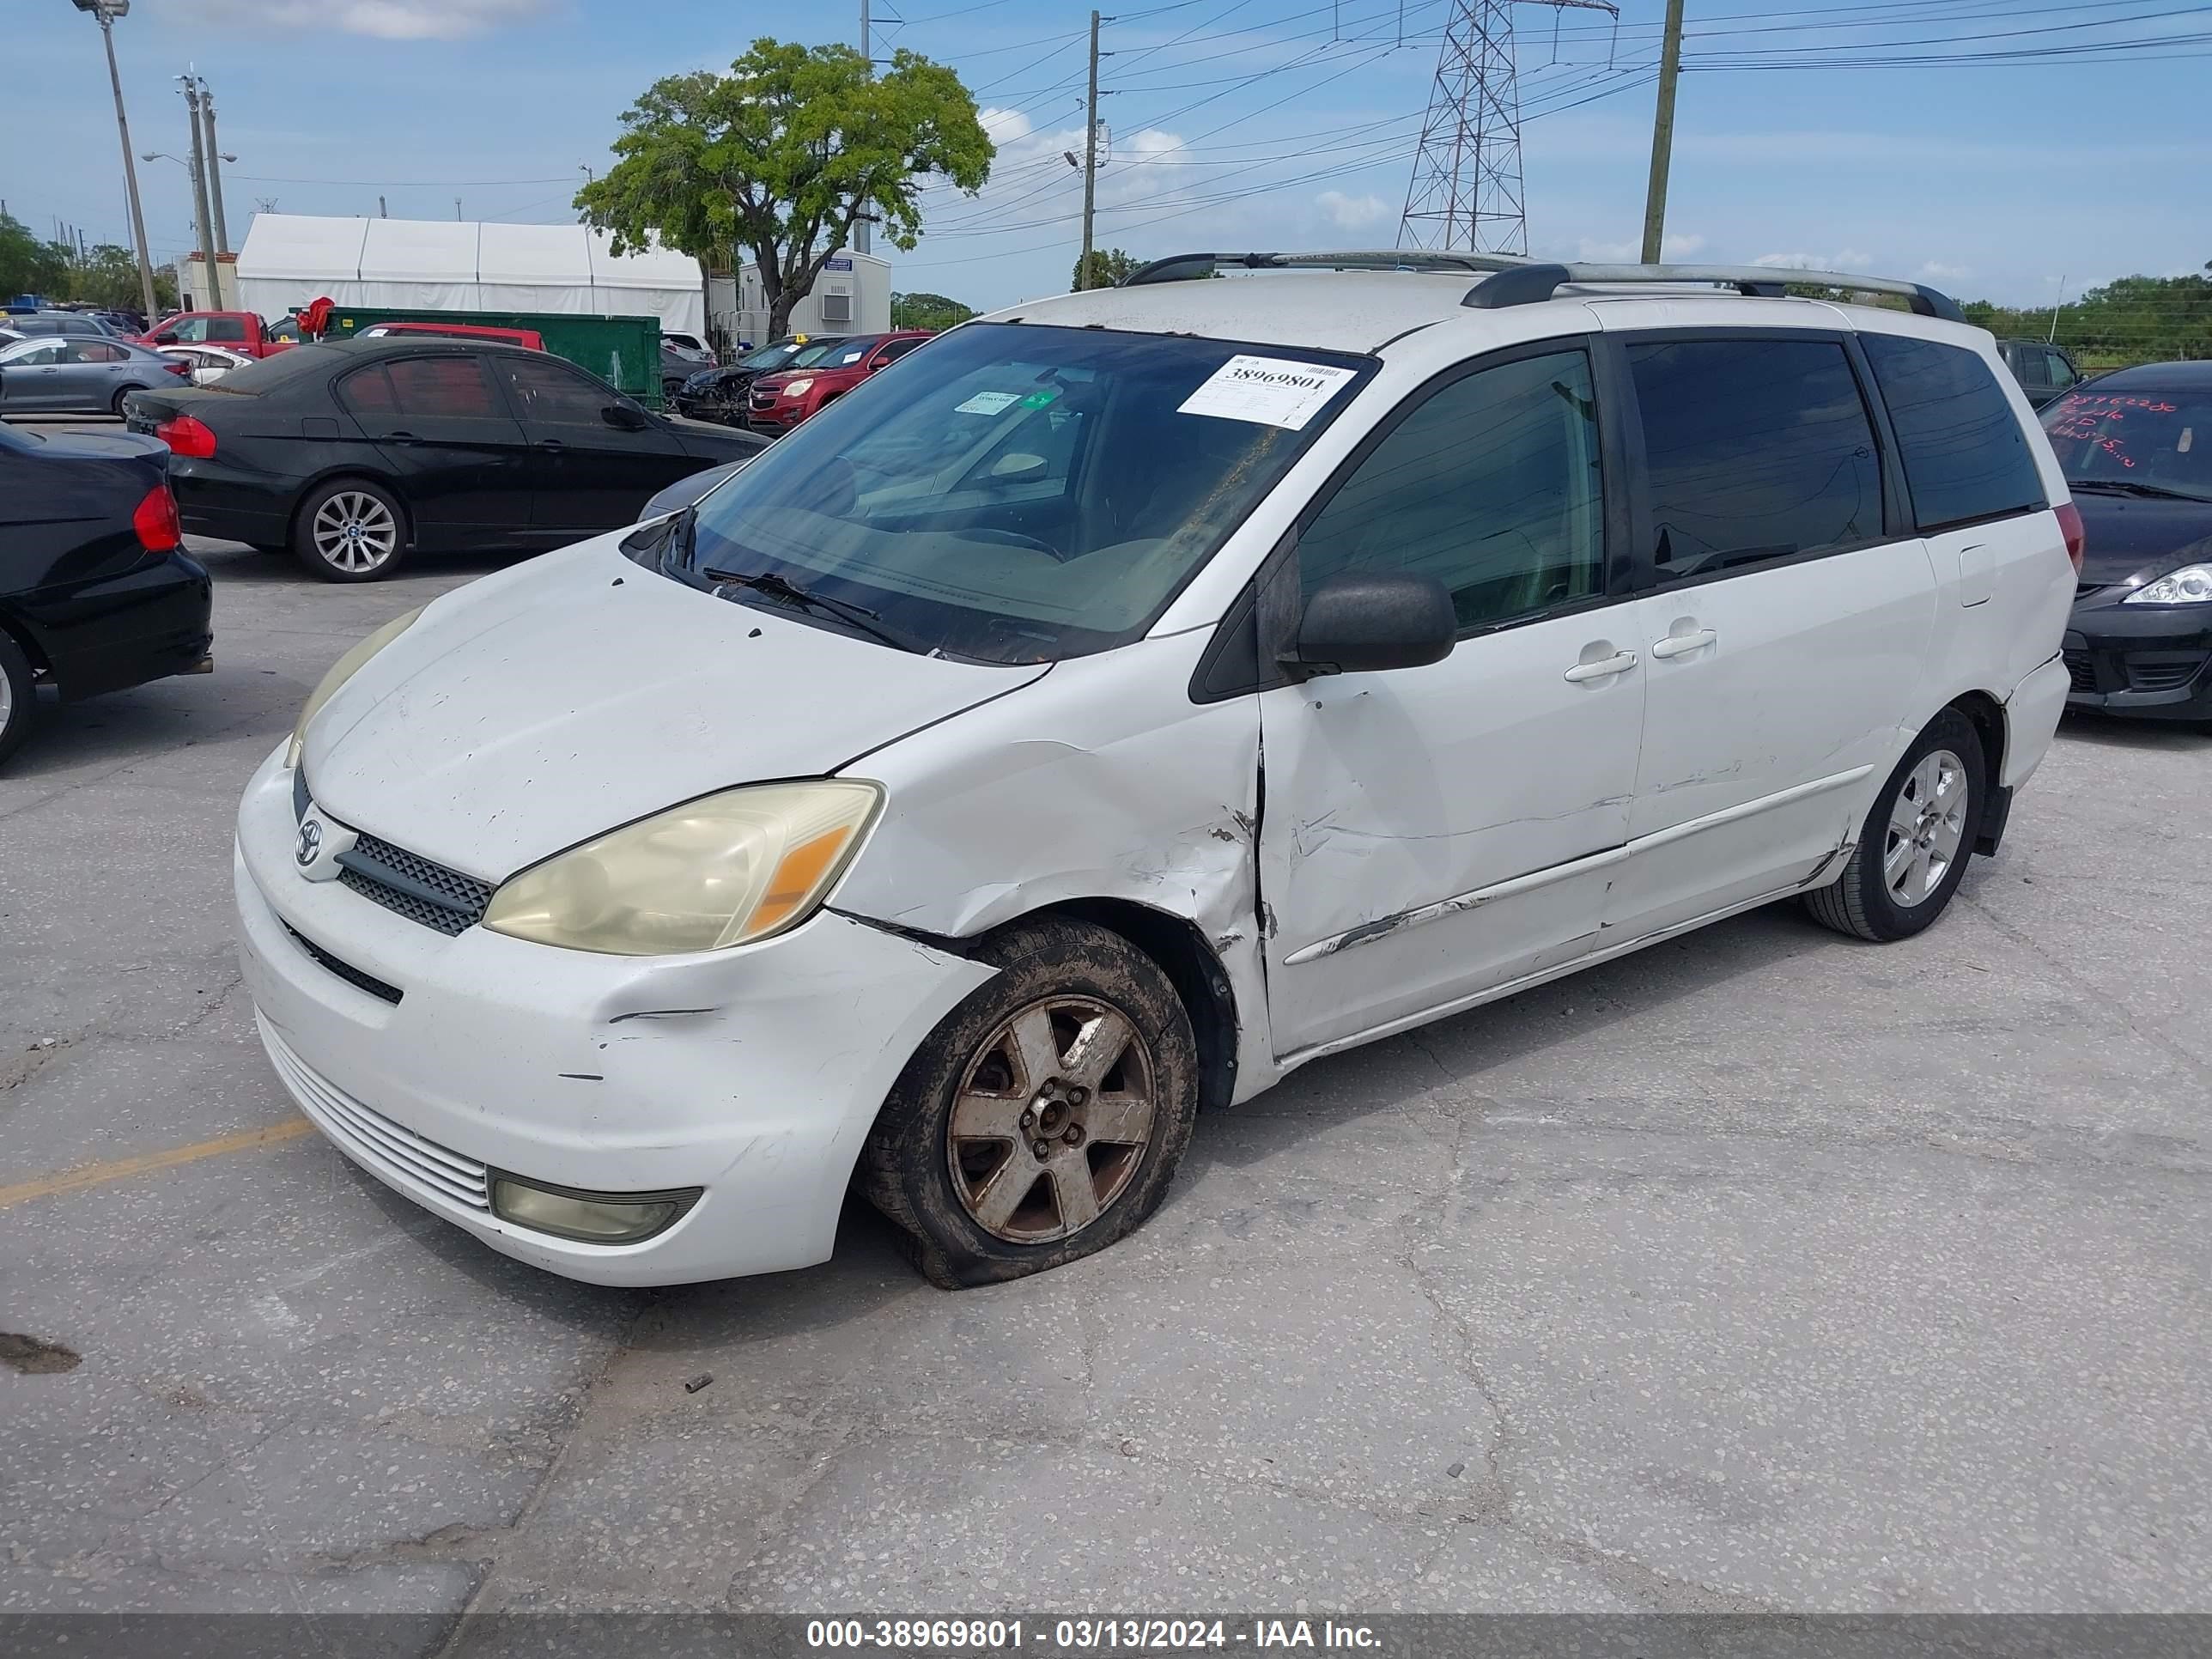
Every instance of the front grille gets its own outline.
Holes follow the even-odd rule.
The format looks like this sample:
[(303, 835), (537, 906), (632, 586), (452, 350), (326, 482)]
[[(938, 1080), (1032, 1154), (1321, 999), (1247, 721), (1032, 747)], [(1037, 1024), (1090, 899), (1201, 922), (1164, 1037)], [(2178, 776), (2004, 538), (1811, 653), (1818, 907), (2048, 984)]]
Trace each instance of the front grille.
[(2099, 688), (2094, 662), (2087, 652), (2070, 649), (2063, 652), (2062, 656), (2069, 675), (2070, 690), (2078, 693), (2095, 693)]
[(492, 885), (434, 862), (370, 835), (361, 834), (352, 848), (338, 856), (341, 884), (398, 915), (452, 937), (480, 921), (494, 891)]
[(420, 1135), (375, 1111), (311, 1068), (264, 1020), (260, 1026), (264, 1045), (277, 1072), (306, 1115), (351, 1158), (405, 1188), (412, 1188), (484, 1213), (490, 1212), (488, 1167)]
[(2205, 659), (2201, 653), (2185, 656), (2165, 656), (2149, 659), (2131, 658), (2127, 660), (2126, 670), (2130, 690), (2143, 692), (2167, 691), (2186, 685), (2203, 667)]
[(345, 963), (286, 924), (286, 930), (306, 954), (334, 975), (368, 994), (393, 1006), (401, 1003), (404, 994), (400, 989)]

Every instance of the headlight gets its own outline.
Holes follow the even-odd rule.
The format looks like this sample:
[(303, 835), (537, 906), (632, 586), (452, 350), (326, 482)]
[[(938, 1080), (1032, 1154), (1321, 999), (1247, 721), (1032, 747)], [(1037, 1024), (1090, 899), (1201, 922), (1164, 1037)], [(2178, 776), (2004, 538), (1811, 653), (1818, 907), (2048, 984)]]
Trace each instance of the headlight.
[(293, 731), (285, 763), (288, 769), (298, 767), (307, 726), (328, 701), (364, 664), (415, 622), (424, 607), (417, 607), (387, 623), (350, 648), (333, 665), (304, 704)]
[(2212, 565), (2197, 564), (2183, 567), (2152, 580), (2124, 599), (2123, 602), (2171, 605), (2212, 602)]
[(825, 781), (750, 787), (708, 796), (612, 832), (516, 875), (495, 892), (481, 925), (511, 936), (574, 950), (641, 956), (703, 951), (762, 939), (805, 920), (819, 906), (878, 809), (883, 792), (872, 782)]
[(780, 395), (786, 397), (799, 397), (811, 389), (814, 382), (812, 377), (802, 377), (784, 384), (780, 390)]

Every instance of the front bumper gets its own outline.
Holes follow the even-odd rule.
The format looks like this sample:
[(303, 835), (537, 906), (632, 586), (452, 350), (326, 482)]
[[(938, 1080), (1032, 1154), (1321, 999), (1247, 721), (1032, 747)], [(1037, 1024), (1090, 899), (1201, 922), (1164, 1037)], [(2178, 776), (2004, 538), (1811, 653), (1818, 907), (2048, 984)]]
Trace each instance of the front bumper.
[[(801, 1267), (828, 1258), (854, 1163), (885, 1093), (927, 1032), (995, 970), (830, 912), (762, 944), (689, 957), (624, 958), (538, 946), (471, 926), (453, 938), (395, 914), (337, 882), (306, 881), (295, 871), (293, 778), (277, 751), (256, 773), (240, 807), (234, 873), (243, 971), (276, 1069), (302, 1110), (353, 1161), (393, 1188), (507, 1255), (579, 1280), (623, 1285), (675, 1284)], [(482, 1194), (494, 1171), (556, 1186), (617, 1193), (702, 1187), (704, 1195), (668, 1231), (641, 1243), (605, 1247), (563, 1240), (494, 1217)]]
[(2212, 605), (2132, 605), (2112, 602), (2077, 606), (2062, 643), (2070, 680), (2067, 707), (2141, 718), (2197, 720), (2212, 718)]

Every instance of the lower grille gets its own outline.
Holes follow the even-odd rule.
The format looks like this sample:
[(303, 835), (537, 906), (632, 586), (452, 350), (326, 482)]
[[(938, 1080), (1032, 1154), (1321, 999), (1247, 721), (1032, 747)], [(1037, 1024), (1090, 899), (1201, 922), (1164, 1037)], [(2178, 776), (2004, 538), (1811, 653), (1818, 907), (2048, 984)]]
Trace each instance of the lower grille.
[(2066, 650), (2061, 653), (2069, 675), (2070, 690), (2078, 693), (2094, 693), (2100, 689), (2094, 660), (2087, 651)]
[(2130, 658), (2125, 665), (2130, 690), (2150, 692), (2171, 690), (2185, 686), (2202, 670), (2205, 659), (2201, 655), (2145, 659)]
[(351, 849), (339, 855), (340, 884), (403, 916), (452, 937), (480, 921), (494, 892), (493, 885), (434, 862), (370, 835), (361, 834)]
[(334, 975), (368, 994), (396, 1006), (402, 1001), (404, 994), (401, 989), (351, 966), (307, 939), (286, 924), (286, 931), (307, 954)]
[(484, 1213), (490, 1212), (487, 1166), (424, 1138), (386, 1117), (339, 1088), (308, 1066), (264, 1021), (260, 1027), (265, 1047), (276, 1070), (305, 1114), (352, 1159), (405, 1187), (411, 1187)]

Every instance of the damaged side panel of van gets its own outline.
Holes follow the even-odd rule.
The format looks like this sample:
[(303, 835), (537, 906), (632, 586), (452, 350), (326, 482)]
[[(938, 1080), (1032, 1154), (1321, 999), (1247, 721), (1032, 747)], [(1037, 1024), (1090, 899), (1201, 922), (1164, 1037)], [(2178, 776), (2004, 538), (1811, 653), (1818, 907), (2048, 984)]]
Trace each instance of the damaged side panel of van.
[[(1261, 961), (1255, 848), (1261, 812), (1259, 725), (1253, 698), (1194, 705), (1187, 687), (1209, 630), (1132, 644), (1111, 657), (1062, 661), (1019, 696), (991, 702), (856, 760), (843, 771), (881, 782), (887, 793), (883, 817), (830, 902), (836, 911), (943, 939), (969, 939), (1027, 915), (1085, 900), (1131, 905), (1176, 920), (1226, 980), (1237, 1030), (1234, 1099), (1246, 1098), (1274, 1081)], [(1132, 654), (1153, 659), (1141, 672), (1124, 669)]]

